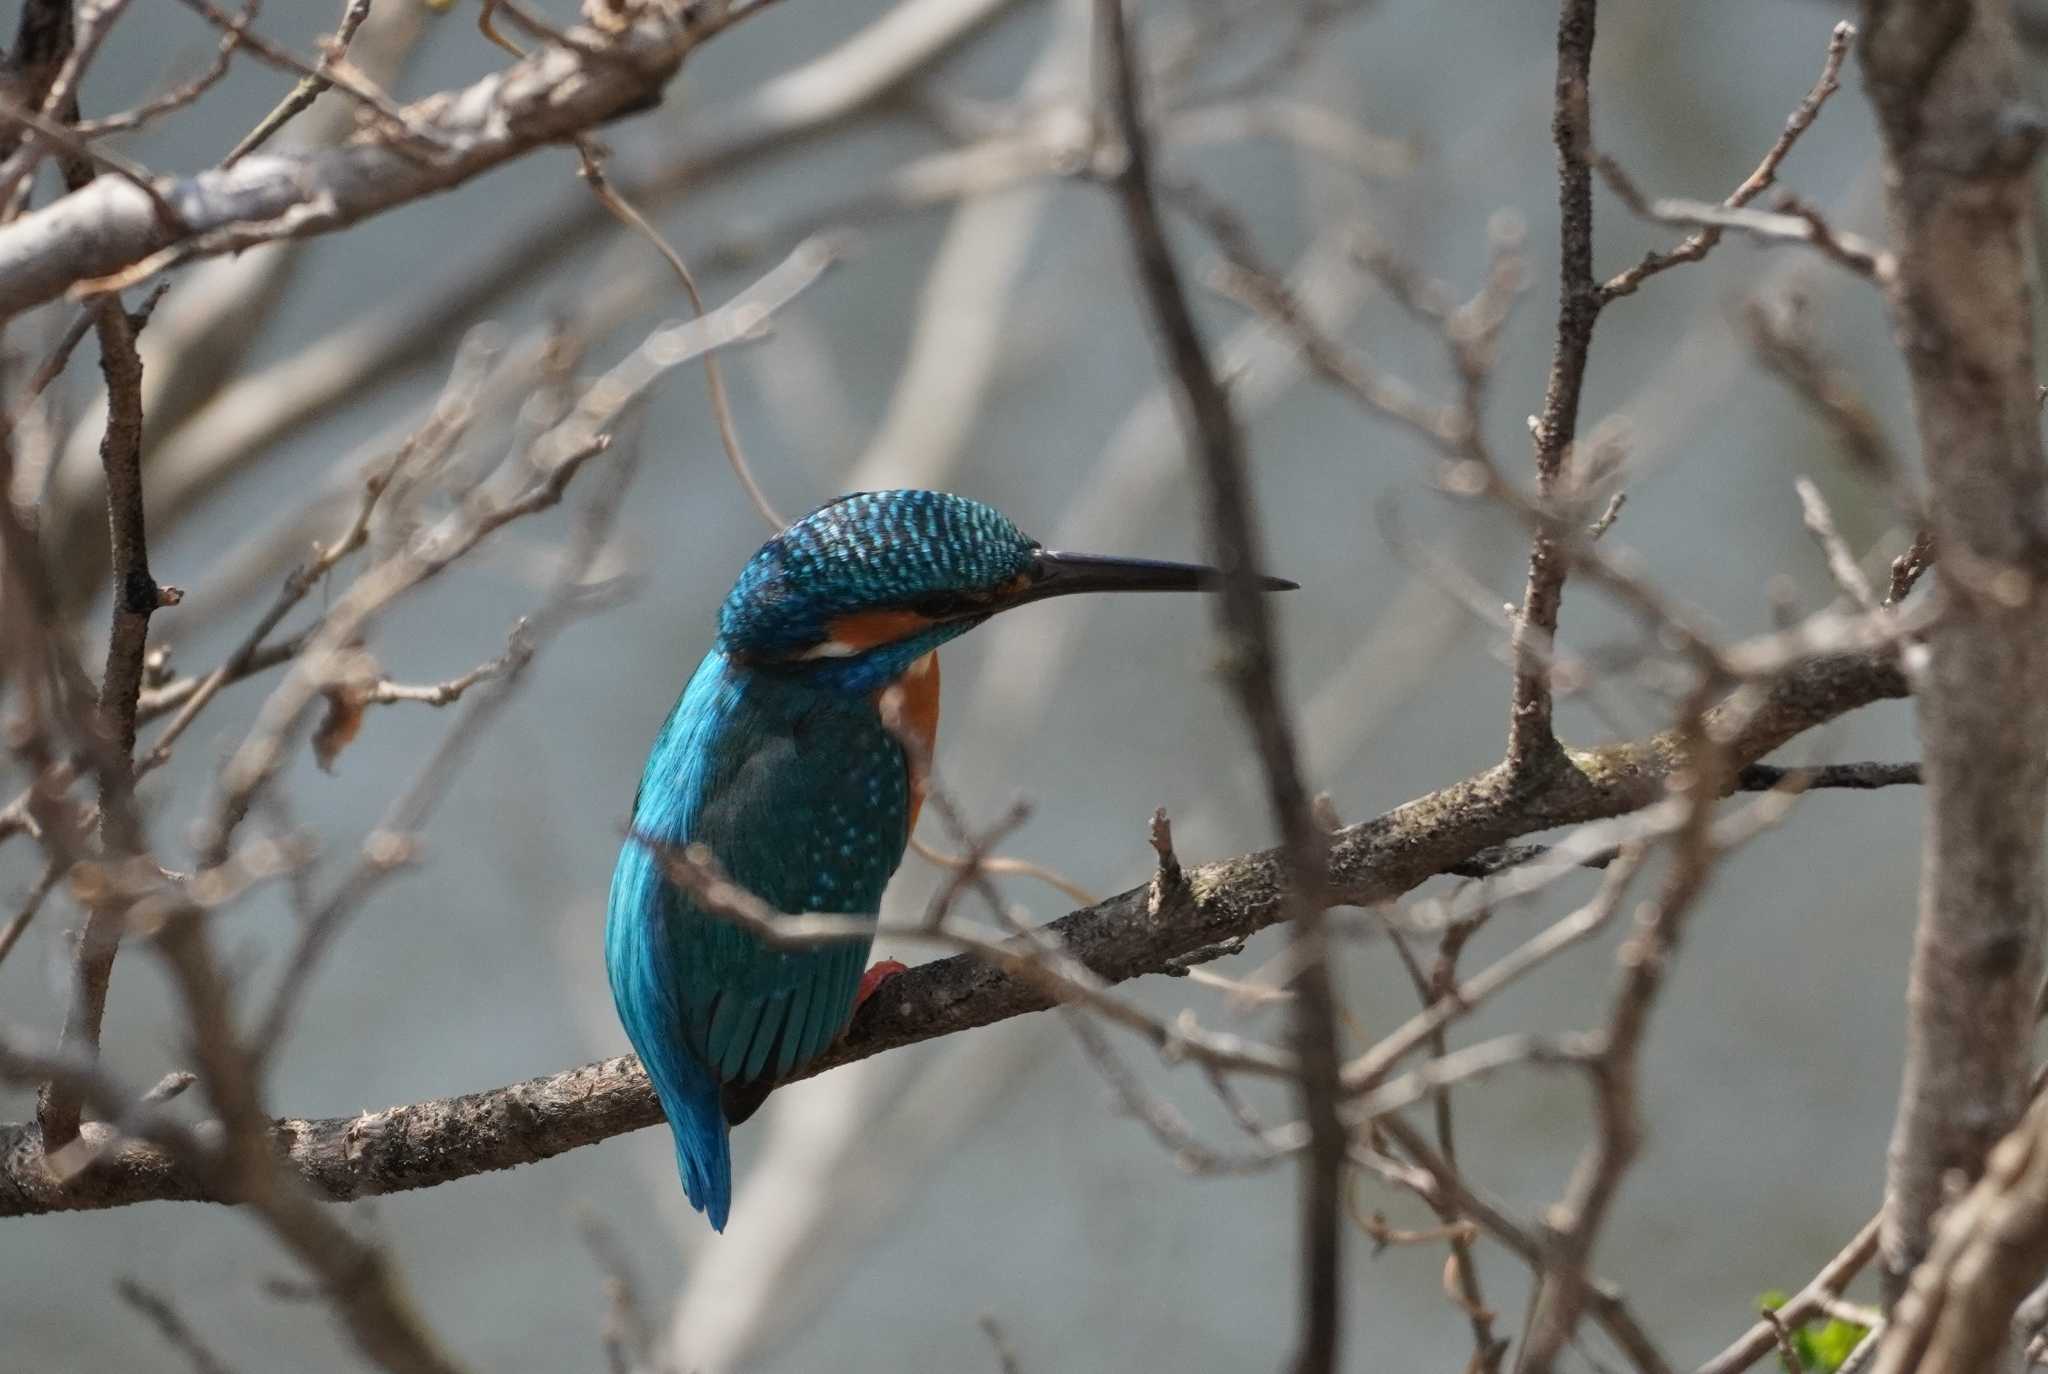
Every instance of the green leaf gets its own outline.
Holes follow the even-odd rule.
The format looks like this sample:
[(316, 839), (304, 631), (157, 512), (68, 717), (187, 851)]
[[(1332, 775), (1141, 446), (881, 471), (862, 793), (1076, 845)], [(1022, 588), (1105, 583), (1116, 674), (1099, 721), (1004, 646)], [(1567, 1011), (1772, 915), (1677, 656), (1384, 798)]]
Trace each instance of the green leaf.
[(1834, 1318), (1818, 1329), (1799, 1332), (1806, 1348), (1800, 1353), (1811, 1374), (1835, 1374), (1867, 1333), (1867, 1327)]
[[(1867, 1329), (1857, 1324), (1832, 1318), (1819, 1328), (1801, 1327), (1790, 1332), (1790, 1344), (1806, 1374), (1835, 1374), (1867, 1333)], [(1785, 1291), (1773, 1289), (1761, 1294), (1757, 1300), (1761, 1311), (1775, 1311), (1791, 1299)], [(1787, 1366), (1787, 1374), (1797, 1374)], [(1780, 1364), (1786, 1364), (1781, 1353)]]

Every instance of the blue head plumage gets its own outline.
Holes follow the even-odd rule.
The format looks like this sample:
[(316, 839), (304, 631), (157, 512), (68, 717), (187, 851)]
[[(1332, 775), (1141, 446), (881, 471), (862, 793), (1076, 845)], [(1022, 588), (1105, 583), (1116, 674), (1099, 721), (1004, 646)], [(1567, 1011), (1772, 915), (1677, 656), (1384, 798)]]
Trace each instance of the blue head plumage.
[(978, 502), (939, 491), (905, 490), (852, 494), (816, 509), (764, 544), (744, 568), (720, 612), (720, 640), (735, 658), (779, 665), (840, 689), (871, 692), (891, 682), (926, 653), (980, 623), (1025, 576), (1042, 548), (999, 512)]
[(765, 543), (744, 568), (720, 612), (718, 638), (676, 703), (650, 753), (611, 887), (606, 926), (606, 962), (619, 1015), (648, 1072), (674, 1134), (680, 1171), (689, 1199), (722, 1231), (730, 1202), (728, 1123), (744, 1119), (768, 1087), (817, 1057), (848, 1024), (859, 994), (869, 941), (844, 941), (803, 948), (769, 947), (745, 929), (701, 911), (662, 874), (661, 846), (704, 845), (737, 883), (779, 911), (875, 914), (915, 822), (919, 787), (901, 743), (881, 721), (876, 699), (893, 683), (905, 687), (908, 725), (930, 740), (937, 716), (936, 647), (1003, 609), (1056, 595), (1095, 590), (1197, 590), (1216, 576), (1199, 566), (1048, 552), (989, 506), (941, 492), (912, 490), (853, 494), (816, 509)]

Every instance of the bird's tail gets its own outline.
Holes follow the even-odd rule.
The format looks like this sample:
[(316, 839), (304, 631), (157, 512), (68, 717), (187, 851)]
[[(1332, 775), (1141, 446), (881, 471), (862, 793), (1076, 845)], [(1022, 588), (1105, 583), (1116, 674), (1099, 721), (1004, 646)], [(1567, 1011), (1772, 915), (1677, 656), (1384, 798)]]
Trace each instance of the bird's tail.
[(642, 1056), (672, 1130), (680, 1176), (691, 1205), (705, 1214), (713, 1229), (723, 1232), (732, 1196), (728, 1130), (717, 1082), (681, 1044), (657, 1038), (642, 1047)]
[(713, 1093), (706, 1114), (673, 1124), (679, 1170), (688, 1198), (696, 1209), (704, 1213), (714, 1230), (722, 1232), (727, 1221), (731, 1194), (731, 1183), (728, 1129)]
[(714, 1230), (724, 1231), (731, 1199), (731, 1174), (728, 1126), (722, 1111), (717, 1085), (706, 1075), (689, 1075), (697, 1080), (675, 1094), (662, 1093), (675, 1144), (679, 1172), (687, 1195), (694, 1208), (704, 1213)]

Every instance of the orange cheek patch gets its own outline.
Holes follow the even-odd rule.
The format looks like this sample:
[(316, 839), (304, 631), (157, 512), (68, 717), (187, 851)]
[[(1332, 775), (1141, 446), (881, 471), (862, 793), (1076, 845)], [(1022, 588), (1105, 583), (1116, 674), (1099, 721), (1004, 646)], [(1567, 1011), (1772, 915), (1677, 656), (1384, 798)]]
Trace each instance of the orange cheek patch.
[(829, 642), (857, 652), (895, 642), (926, 629), (935, 623), (931, 618), (907, 610), (881, 610), (856, 613), (835, 618), (827, 625)]
[[(935, 746), (940, 704), (940, 676), (937, 652), (933, 651), (916, 660), (896, 682), (886, 689), (901, 692), (902, 729), (918, 746), (918, 752), (928, 758)], [(914, 832), (925, 793), (925, 776), (907, 749), (906, 758), (910, 796), (909, 831)]]

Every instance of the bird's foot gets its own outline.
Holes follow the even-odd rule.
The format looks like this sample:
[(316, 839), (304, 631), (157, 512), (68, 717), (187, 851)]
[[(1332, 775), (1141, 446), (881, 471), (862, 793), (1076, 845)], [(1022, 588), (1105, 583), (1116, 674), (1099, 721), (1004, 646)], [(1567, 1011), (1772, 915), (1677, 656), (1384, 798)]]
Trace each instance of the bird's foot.
[(856, 1010), (870, 998), (886, 980), (906, 971), (908, 966), (899, 961), (891, 959), (878, 962), (865, 971), (859, 983), (854, 1006)]

